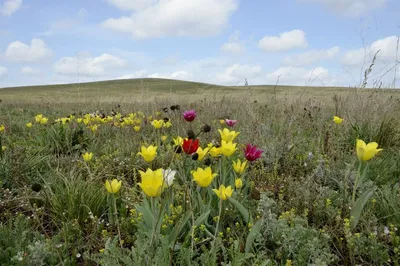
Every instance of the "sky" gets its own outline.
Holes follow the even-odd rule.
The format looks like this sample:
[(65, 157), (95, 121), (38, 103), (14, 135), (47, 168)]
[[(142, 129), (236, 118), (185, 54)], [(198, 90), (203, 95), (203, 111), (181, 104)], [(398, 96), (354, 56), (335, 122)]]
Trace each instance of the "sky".
[(400, 87), (400, 57), (397, 53), (400, 33), (400, 0), (394, 0), (78, 0), (60, 1), (48, 0), (0, 0), (0, 87), (83, 82), (148, 77), (177, 79), (225, 85), (244, 85), (246, 78), (249, 85), (268, 84), (311, 86), (359, 86), (375, 54), (376, 60), (368, 79), (368, 86)]

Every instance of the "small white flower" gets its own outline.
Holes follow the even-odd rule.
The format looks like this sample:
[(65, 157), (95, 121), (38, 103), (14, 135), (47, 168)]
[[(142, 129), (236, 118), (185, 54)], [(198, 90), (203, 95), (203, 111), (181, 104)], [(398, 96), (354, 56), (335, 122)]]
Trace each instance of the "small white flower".
[(163, 168), (162, 170), (164, 181), (167, 185), (167, 186), (171, 186), (175, 177), (175, 174), (178, 172), (174, 170), (167, 168), (169, 169), (164, 170)]
[(388, 227), (385, 226), (384, 229), (384, 233), (385, 235), (389, 235), (390, 231), (389, 231)]

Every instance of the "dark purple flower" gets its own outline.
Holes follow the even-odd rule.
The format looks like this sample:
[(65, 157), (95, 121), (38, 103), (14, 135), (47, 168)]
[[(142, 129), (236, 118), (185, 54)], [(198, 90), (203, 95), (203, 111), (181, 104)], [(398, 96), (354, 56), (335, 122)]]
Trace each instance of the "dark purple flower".
[(196, 114), (195, 110), (192, 109), (192, 110), (185, 111), (183, 114), (184, 119), (189, 122), (191, 122), (196, 118)]
[(263, 150), (257, 148), (255, 145), (253, 147), (251, 144), (247, 144), (245, 150), (244, 149), (245, 154), (245, 158), (249, 161), (253, 161), (261, 157)]
[(226, 126), (227, 125), (231, 127), (232, 127), (239, 121), (235, 120), (225, 119)]

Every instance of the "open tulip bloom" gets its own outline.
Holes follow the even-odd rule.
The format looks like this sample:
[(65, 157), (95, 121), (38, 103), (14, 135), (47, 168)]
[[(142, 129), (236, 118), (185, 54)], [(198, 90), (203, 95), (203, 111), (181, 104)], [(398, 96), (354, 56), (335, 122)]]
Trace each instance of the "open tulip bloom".
[(249, 161), (253, 161), (261, 157), (263, 150), (259, 149), (254, 145), (254, 146), (250, 144), (247, 144), (245, 150), (244, 149), (245, 154), (245, 158)]
[(183, 114), (184, 119), (189, 122), (191, 122), (195, 119), (197, 114), (196, 114), (195, 110), (192, 109), (192, 110), (185, 111)]
[(371, 159), (377, 154), (381, 151), (384, 149), (378, 149), (378, 143), (374, 142), (369, 142), (371, 143), (366, 144), (363, 140), (357, 139), (356, 146), (356, 150), (358, 158), (361, 161), (367, 161)]

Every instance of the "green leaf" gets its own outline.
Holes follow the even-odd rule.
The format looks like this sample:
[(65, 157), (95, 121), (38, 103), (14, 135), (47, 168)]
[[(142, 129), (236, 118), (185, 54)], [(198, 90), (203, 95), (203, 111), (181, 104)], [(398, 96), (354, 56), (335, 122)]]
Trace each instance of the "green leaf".
[(352, 209), (350, 213), (351, 217), (353, 217), (351, 224), (352, 229), (354, 229), (357, 225), (363, 209), (365, 205), (368, 201), (373, 195), (375, 190), (375, 187), (373, 187), (365, 192), (356, 200), (355, 204)]
[(150, 229), (154, 228), (155, 223), (156, 221), (151, 209), (151, 208), (146, 198), (145, 197), (143, 204), (144, 205), (136, 205), (136, 209), (141, 213), (143, 214), (143, 218), (146, 226)]
[(181, 231), (184, 227), (190, 218), (191, 216), (191, 211), (187, 211), (186, 213), (180, 220), (169, 235), (168, 240), (169, 238), (169, 243), (172, 244), (174, 243), (176, 239), (179, 235)]
[(197, 218), (194, 223), (195, 226), (198, 226), (204, 223), (204, 222), (208, 217), (210, 213), (210, 210), (208, 210), (208, 211), (204, 213)]
[(259, 234), (262, 228), (262, 220), (260, 219), (255, 223), (247, 237), (245, 247), (245, 252), (248, 253), (249, 253), (255, 239)]
[(232, 198), (227, 199), (237, 208), (243, 217), (246, 223), (252, 223), (253, 220), (252, 219), (250, 212), (239, 202)]

